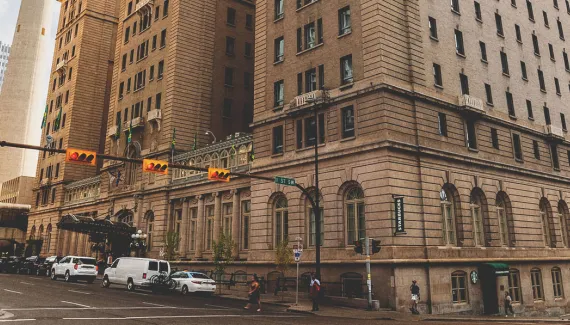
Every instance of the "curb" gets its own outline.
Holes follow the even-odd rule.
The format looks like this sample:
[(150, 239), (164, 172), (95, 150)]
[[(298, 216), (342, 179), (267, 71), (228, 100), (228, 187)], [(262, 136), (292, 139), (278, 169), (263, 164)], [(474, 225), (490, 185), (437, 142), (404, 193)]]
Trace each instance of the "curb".
[[(215, 296), (220, 299), (225, 299), (239, 301), (248, 301), (248, 299), (246, 298), (237, 297), (233, 296), (217, 295)], [(262, 304), (289, 308), (291, 307), (291, 305), (284, 303), (274, 302), (266, 301), (262, 301)]]
[(494, 323), (492, 322), (507, 323), (541, 323), (539, 324), (548, 323), (559, 323), (564, 322), (564, 320), (558, 319), (543, 319), (513, 318), (508, 318), (503, 318), (425, 318), (421, 320), (424, 322), (475, 322)]

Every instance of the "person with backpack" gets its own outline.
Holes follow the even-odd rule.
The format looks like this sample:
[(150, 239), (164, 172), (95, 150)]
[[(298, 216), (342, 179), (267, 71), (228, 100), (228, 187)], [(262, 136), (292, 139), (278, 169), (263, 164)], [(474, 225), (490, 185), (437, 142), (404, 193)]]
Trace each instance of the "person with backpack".
[(410, 289), (411, 294), (412, 306), (410, 310), (413, 314), (418, 315), (419, 311), (417, 310), (417, 306), (418, 302), (420, 299), (420, 289), (418, 285), (416, 280), (413, 280)]
[(312, 300), (313, 304), (312, 311), (319, 311), (318, 301), (321, 291), (321, 284), (319, 280), (316, 277), (315, 273), (311, 273), (310, 292), (310, 296)]

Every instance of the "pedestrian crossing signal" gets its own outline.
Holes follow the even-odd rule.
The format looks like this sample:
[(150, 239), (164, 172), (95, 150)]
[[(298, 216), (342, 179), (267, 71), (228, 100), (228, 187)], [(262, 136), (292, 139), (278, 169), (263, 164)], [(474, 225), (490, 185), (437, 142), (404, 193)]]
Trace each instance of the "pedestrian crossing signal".
[(79, 164), (85, 165), (96, 166), (96, 156), (97, 156), (96, 152), (77, 149), (68, 148), (66, 151), (66, 162), (74, 163)]
[(143, 159), (143, 172), (146, 172), (159, 174), (164, 175), (168, 175), (168, 163), (167, 161), (157, 160), (147, 159)]
[(354, 244), (354, 251), (359, 254), (363, 254), (363, 249), (362, 242), (360, 241), (355, 241)]
[(208, 171), (208, 178), (209, 180), (225, 182), (229, 182), (230, 180), (230, 171), (225, 169), (215, 168), (209, 168)]

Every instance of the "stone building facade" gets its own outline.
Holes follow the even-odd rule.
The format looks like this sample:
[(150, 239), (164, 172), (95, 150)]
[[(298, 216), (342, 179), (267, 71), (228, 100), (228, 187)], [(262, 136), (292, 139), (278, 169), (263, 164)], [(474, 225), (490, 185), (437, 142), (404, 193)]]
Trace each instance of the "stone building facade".
[[(204, 131), (210, 129), (225, 135), (234, 133), (216, 129), (210, 94), (220, 95), (198, 87), (193, 74), (185, 74), (196, 61), (181, 49), (185, 45), (166, 42), (165, 81), (174, 90), (167, 91), (160, 121), (133, 131), (130, 121), (117, 132), (118, 113), (156, 95), (158, 82), (146, 85), (141, 94), (119, 95), (121, 82), (140, 72), (134, 63), (123, 77), (119, 62), (142, 44), (142, 38), (130, 46), (118, 37), (105, 152), (146, 157), (168, 157), (176, 126), (175, 162), (204, 167), (220, 166), (268, 177), (289, 176), (322, 198), (322, 279), (330, 294), (361, 298), (366, 291), (364, 257), (354, 253), (354, 241), (366, 236), (382, 241), (382, 251), (372, 257), (373, 294), (382, 306), (406, 312), (409, 306), (409, 284), (418, 279), (422, 292), (421, 310), (433, 313), (497, 313), (506, 289), (511, 292), (517, 312), (535, 315), (565, 313), (568, 307), (569, 237), (570, 151), (563, 103), (570, 94), (565, 86), (569, 69), (564, 40), (570, 25), (570, 4), (560, 1), (492, 1), (402, 0), (346, 0), (334, 4), (310, 0), (288, 1), (257, 1), (255, 9), (255, 57), (252, 135), (239, 134), (208, 146)], [(149, 256), (160, 256), (167, 231), (180, 232), (179, 263), (194, 269), (212, 269), (211, 240), (218, 239), (222, 231), (233, 235), (236, 261), (227, 271), (242, 274), (257, 272), (270, 280), (275, 278), (275, 246), (283, 240), (302, 238), (305, 248), (302, 259), (302, 272), (314, 270), (315, 220), (307, 198), (296, 189), (265, 181), (234, 178), (230, 183), (210, 183), (202, 173), (174, 170), (167, 177), (141, 173), (140, 166), (106, 161), (99, 176), (67, 184), (62, 205), (48, 212), (36, 209), (29, 220), (54, 224), (66, 214), (91, 216), (129, 223), (149, 234)], [(57, 242), (49, 246), (49, 254), (89, 253), (89, 243), (75, 234), (60, 232)], [(176, 32), (176, 19), (192, 1), (170, 1), (171, 14), (150, 26), (151, 35), (168, 24)], [(230, 9), (197, 3), (195, 7), (225, 20), (219, 28), (226, 30)], [(396, 232), (394, 198), (404, 198), (404, 232)], [(314, 145), (319, 146), (320, 190), (314, 189)], [(149, 7), (162, 5), (162, 1), (139, 2), (142, 20)], [(125, 36), (126, 25), (133, 26), (129, 15), (116, 34)], [(218, 68), (217, 61), (206, 55), (204, 66)], [(245, 5), (244, 17), (251, 7), (239, 1), (229, 1), (230, 6)], [(162, 60), (162, 54), (149, 54), (145, 60)], [(131, 143), (126, 145), (125, 129), (131, 129)], [(214, 72), (205, 67), (208, 83)], [(205, 51), (215, 49), (219, 37)], [(226, 93), (239, 89), (224, 86)]]

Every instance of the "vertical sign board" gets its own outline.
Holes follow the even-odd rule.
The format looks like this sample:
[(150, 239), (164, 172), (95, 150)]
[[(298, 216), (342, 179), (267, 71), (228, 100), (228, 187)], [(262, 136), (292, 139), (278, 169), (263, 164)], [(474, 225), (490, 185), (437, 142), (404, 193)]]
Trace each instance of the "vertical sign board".
[(394, 198), (395, 216), (395, 223), (396, 229), (395, 233), (400, 234), (405, 233), (405, 227), (404, 206), (404, 198), (402, 197), (396, 197)]

